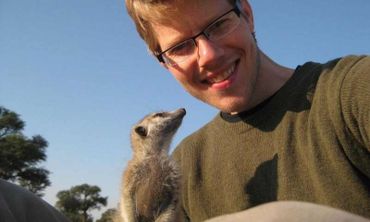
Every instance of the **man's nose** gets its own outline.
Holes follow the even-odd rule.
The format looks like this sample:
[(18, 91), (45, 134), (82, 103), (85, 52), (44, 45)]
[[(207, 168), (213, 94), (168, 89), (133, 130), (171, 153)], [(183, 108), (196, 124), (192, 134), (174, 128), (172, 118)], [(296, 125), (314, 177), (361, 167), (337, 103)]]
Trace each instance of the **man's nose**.
[(222, 47), (216, 43), (208, 39), (203, 35), (197, 38), (198, 54), (198, 63), (200, 67), (204, 67), (210, 64), (217, 62), (219, 62), (219, 58), (224, 54), (224, 51)]

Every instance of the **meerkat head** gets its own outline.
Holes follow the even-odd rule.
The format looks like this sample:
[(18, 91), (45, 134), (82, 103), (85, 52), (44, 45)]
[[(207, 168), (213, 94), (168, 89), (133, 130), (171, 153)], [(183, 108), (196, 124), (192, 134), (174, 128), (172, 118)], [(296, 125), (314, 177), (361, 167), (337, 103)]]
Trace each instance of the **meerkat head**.
[(160, 112), (152, 113), (146, 116), (133, 127), (131, 135), (132, 145), (135, 152), (152, 152), (163, 151), (168, 152), (169, 147), (173, 137), (177, 130), (181, 124), (182, 120), (186, 113), (185, 109), (180, 109), (170, 112)]

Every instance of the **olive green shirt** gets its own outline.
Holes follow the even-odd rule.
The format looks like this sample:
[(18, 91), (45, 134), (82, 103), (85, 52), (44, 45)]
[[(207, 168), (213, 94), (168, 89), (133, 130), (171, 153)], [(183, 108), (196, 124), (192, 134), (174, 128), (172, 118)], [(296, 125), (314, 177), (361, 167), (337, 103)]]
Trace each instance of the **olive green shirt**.
[(182, 188), (182, 202), (185, 213), (192, 222), (202, 221), (208, 218), (239, 211), (264, 203), (279, 200), (295, 200), (321, 204), (344, 210), (370, 218), (370, 57), (360, 56), (349, 56), (344, 58), (331, 61), (326, 64), (321, 64), (310, 62), (298, 67), (284, 86), (271, 97), (252, 110), (232, 116), (221, 112), (209, 123), (182, 141), (173, 154), (181, 167), (183, 183)]
[(32, 193), (18, 186), (5, 181), (0, 178), (0, 221), (3, 222), (70, 222), (65, 217), (54, 208), (43, 200)]

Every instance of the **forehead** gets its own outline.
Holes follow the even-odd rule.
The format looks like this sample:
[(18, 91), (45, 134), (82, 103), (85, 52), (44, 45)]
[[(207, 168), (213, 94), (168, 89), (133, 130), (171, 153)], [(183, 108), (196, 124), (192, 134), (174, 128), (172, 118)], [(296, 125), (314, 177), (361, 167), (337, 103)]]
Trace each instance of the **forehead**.
[(177, 4), (181, 4), (176, 6), (176, 11), (172, 12), (169, 19), (165, 19), (169, 22), (160, 22), (152, 23), (152, 26), (159, 44), (163, 50), (181, 41), (191, 37), (196, 34), (197, 34), (216, 18), (222, 14), (226, 11), (230, 9), (230, 1), (226, 0), (190, 0)]

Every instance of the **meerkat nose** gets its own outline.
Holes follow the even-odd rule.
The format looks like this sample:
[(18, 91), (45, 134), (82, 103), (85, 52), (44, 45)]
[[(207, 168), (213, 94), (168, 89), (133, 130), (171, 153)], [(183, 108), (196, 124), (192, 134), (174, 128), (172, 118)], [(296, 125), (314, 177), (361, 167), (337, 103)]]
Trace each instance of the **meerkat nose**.
[(182, 117), (186, 115), (186, 109), (185, 108), (181, 108), (176, 111), (181, 114)]

